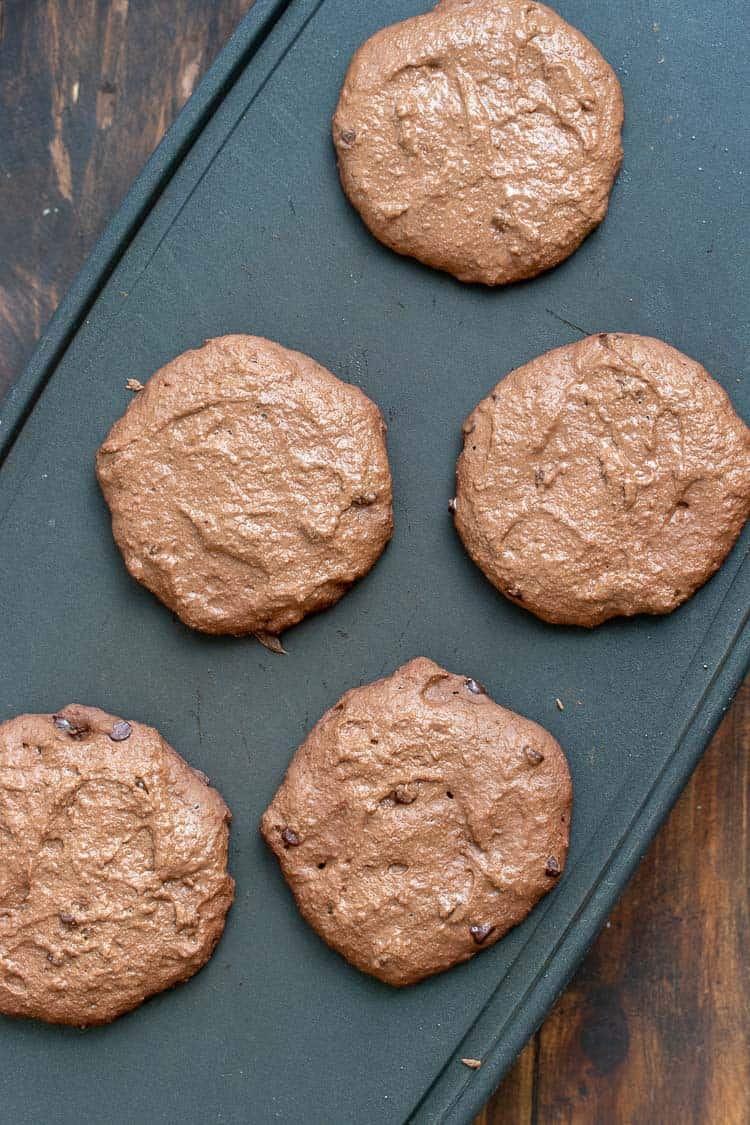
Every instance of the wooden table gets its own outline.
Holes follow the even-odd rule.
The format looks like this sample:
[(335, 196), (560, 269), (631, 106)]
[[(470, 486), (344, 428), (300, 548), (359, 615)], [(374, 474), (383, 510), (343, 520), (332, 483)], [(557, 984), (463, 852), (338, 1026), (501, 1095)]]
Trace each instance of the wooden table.
[[(567, 992), (480, 1117), (481, 1125), (588, 1125), (746, 1125), (750, 1120), (750, 990), (748, 986), (748, 794), (750, 790), (750, 681), (743, 688), (677, 807)], [(22, 370), (34, 343), (96, 239), (150, 153), (251, 0), (0, 0), (0, 393)]]

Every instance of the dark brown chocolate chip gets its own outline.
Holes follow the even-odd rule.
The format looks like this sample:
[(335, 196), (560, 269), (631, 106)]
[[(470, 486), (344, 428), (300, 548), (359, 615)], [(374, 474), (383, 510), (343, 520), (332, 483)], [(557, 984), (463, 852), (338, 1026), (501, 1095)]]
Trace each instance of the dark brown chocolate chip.
[(80, 739), (86, 736), (88, 732), (88, 728), (84, 726), (80, 727), (75, 726), (71, 721), (66, 718), (59, 716), (55, 716), (53, 721), (56, 728), (68, 734), (71, 738)]
[(524, 748), (525, 755), (529, 763), (533, 766), (539, 765), (544, 759), (544, 755), (539, 751), (531, 746), (526, 745)]
[(356, 139), (356, 132), (352, 129), (346, 129), (341, 132), (340, 136), (340, 140), (343, 145), (350, 147)]
[(146, 783), (142, 777), (136, 777), (135, 782), (136, 787), (142, 790), (148, 794), (149, 791)]
[(483, 944), (495, 929), (495, 926), (490, 924), (483, 924), (479, 925), (474, 925), (470, 926), (470, 933), (474, 942), (478, 945)]
[(457, 502), (455, 498), (453, 498), (448, 501), (448, 509), (451, 514), (455, 514), (457, 507)]
[(556, 857), (552, 856), (547, 858), (545, 869), (545, 873), (548, 877), (555, 878), (561, 874), (561, 867)]
[(70, 913), (66, 913), (64, 912), (59, 914), (60, 921), (65, 925), (75, 925), (75, 917)]
[(132, 727), (127, 721), (119, 720), (114, 723), (112, 730), (109, 736), (110, 739), (117, 742), (127, 740), (130, 736), (132, 732)]
[(465, 681), (465, 687), (473, 694), (478, 695), (487, 694), (485, 687), (479, 682), (472, 678), (467, 678)]
[(292, 847), (300, 845), (300, 839), (296, 832), (287, 826), (281, 833), (281, 837), (286, 847)]

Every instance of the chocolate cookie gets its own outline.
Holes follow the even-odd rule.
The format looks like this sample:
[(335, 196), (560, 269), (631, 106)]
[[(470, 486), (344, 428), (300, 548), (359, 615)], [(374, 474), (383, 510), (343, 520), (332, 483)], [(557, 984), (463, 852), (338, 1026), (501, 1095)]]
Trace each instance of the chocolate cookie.
[(668, 613), (685, 600), (717, 570), (735, 542), (750, 511), (750, 431), (734, 412), (725, 392), (700, 365), (661, 341), (635, 335), (602, 334), (553, 350), (511, 373), (477, 406), (464, 425), (464, 448), (458, 462), (454, 521), (468, 553), (502, 594), (549, 622), (592, 626), (618, 615)]
[(307, 614), (334, 604), (354, 581), (370, 570), (392, 534), (391, 481), (385, 443), (385, 426), (379, 410), (358, 388), (343, 382), (308, 357), (265, 339), (227, 335), (177, 357), (154, 375), (112, 429), (97, 454), (97, 474), (112, 515), (113, 534), (131, 574), (150, 589), (189, 626), (210, 633), (277, 635)]
[(419, 657), (382, 680), (347, 692), (320, 720), (295, 755), (285, 779), (262, 819), (261, 832), (277, 857), (303, 916), (324, 940), (358, 968), (396, 986), (409, 984), (463, 961), (491, 945), (523, 919), (538, 900), (557, 883), (566, 861), (572, 795), (567, 763), (559, 744), (541, 726), (495, 704), (476, 680), (451, 674), (427, 659)]
[(523, 0), (443, 0), (431, 12), (378, 31), (357, 51), (348, 70), (332, 126), (343, 189), (374, 235), (391, 248), (466, 281), (496, 285), (534, 276), (566, 259), (604, 218), (621, 159), (622, 94), (614, 72), (590, 42), (548, 7)]
[(22, 715), (0, 725), (0, 1013), (80, 1026), (106, 1023), (139, 1005), (144, 999), (194, 975), (210, 957), (222, 933), (235, 888), (227, 869), (229, 810), (204, 775), (190, 768), (153, 728), (116, 718), (95, 708), (71, 704), (55, 715)]

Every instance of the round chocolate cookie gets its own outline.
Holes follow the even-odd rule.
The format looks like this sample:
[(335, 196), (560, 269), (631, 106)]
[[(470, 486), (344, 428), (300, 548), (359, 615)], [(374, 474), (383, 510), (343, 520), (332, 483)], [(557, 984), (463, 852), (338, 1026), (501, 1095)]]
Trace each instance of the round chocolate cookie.
[(150, 589), (189, 626), (209, 633), (256, 634), (261, 639), (274, 637), (306, 615), (335, 603), (353, 582), (371, 569), (392, 534), (391, 480), (385, 443), (385, 425), (379, 410), (358, 388), (343, 382), (308, 357), (267, 340), (246, 336), (225, 336), (177, 357), (154, 375), (112, 429), (97, 454), (97, 476), (112, 513), (113, 534), (131, 574)]
[(566, 862), (572, 794), (567, 762), (557, 741), (539, 725), (495, 704), (476, 680), (450, 674), (428, 659), (419, 657), (382, 680), (347, 692), (321, 719), (298, 750), (281, 786), (262, 819), (261, 832), (277, 857), (303, 916), (325, 941), (358, 968), (396, 986), (409, 984), (462, 962), (492, 944), (523, 919), (539, 899), (556, 884)]
[(503, 594), (547, 621), (593, 627), (617, 615), (668, 613), (685, 600), (719, 568), (738, 536), (750, 511), (750, 431), (735, 413), (725, 392), (699, 364), (659, 340), (624, 334), (600, 334), (551, 351), (507, 375), (475, 409), (464, 424), (464, 448), (458, 462), (456, 499), (452, 504), (456, 526), (470, 556)]
[(620, 137), (623, 115), (622, 91), (614, 72), (592, 44), (548, 7), (525, 0), (444, 0), (430, 12), (378, 31), (357, 51), (348, 70), (332, 126), (343, 189), (374, 235), (391, 248), (466, 281), (496, 285), (534, 276), (566, 259), (604, 218), (622, 156)]
[(221, 935), (235, 889), (227, 870), (229, 810), (203, 774), (189, 767), (153, 728), (114, 717), (94, 708), (71, 704), (56, 715), (21, 715), (0, 726), (0, 1013), (80, 1026), (106, 1023), (137, 1006), (146, 998), (189, 978), (209, 959)]

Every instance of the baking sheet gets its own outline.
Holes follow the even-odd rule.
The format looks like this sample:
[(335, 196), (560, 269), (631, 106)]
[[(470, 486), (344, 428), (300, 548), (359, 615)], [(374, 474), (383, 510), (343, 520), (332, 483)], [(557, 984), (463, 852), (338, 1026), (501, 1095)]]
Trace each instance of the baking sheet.
[[(567, 980), (691, 771), (748, 665), (748, 531), (717, 576), (670, 618), (610, 622), (593, 633), (545, 625), (497, 595), (464, 554), (447, 513), (462, 419), (504, 372), (585, 332), (620, 330), (660, 336), (705, 364), (749, 420), (746, 256), (748, 95), (744, 74), (748, 35), (742, 5), (640, 0), (617, 6), (562, 0), (557, 9), (597, 44), (621, 77), (626, 101), (625, 160), (606, 222), (566, 264), (532, 282), (492, 292), (459, 283), (385, 250), (369, 235), (339, 189), (328, 125), (351, 52), (374, 29), (430, 7), (416, 0), (259, 0), (142, 175), (51, 324), (29, 368), (0, 410), (0, 721), (22, 711), (50, 711), (74, 699), (156, 725), (192, 764), (206, 771), (234, 811), (232, 866), (239, 892), (224, 938), (210, 964), (192, 981), (106, 1028), (84, 1032), (0, 1019), (0, 1103), (17, 1124), (296, 1121), (312, 1125), (470, 1121)], [(419, 653), (484, 682), (495, 699), (547, 725), (568, 752), (576, 789), (571, 855), (564, 878), (521, 927), (472, 962), (414, 988), (396, 992), (349, 967), (302, 923), (275, 864), (257, 834), (257, 822), (307, 729), (347, 687), (378, 677)], [(310, 354), (378, 402), (387, 418), (395, 491), (396, 536), (380, 562), (337, 606), (286, 634), (287, 658), (275, 657), (248, 639), (210, 638), (190, 632), (124, 572), (93, 475), (94, 451), (130, 397), (124, 386), (206, 337), (236, 330), (266, 335)], [(460, 1065), (461, 1055), (485, 1060), (477, 1072)]]

